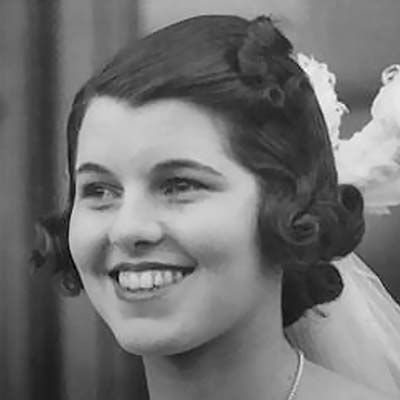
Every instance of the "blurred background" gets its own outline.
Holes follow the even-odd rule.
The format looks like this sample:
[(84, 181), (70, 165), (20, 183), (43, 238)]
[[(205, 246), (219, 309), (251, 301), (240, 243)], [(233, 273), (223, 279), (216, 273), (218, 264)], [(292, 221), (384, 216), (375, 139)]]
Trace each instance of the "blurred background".
[[(380, 85), (380, 74), (383, 68), (393, 63), (400, 63), (400, 0), (246, 0), (187, 0), (179, 2), (173, 0), (1, 0), (0, 5), (0, 222), (0, 398), (6, 400), (25, 400), (138, 399), (146, 391), (139, 359), (125, 354), (119, 349), (108, 331), (92, 310), (84, 294), (77, 298), (61, 298), (45, 271), (33, 275), (29, 259), (34, 237), (33, 225), (38, 216), (62, 207), (65, 189), (59, 182), (65, 182), (65, 121), (73, 95), (84, 81), (128, 40), (185, 17), (209, 13), (230, 13), (252, 18), (260, 14), (272, 14), (280, 20), (280, 26), (292, 40), (297, 50), (314, 55), (318, 60), (325, 61), (337, 76), (339, 97), (349, 106), (352, 113), (344, 118), (342, 131), (345, 137), (360, 129), (369, 119), (369, 107)], [(400, 207), (392, 210), (391, 216), (368, 217), (366, 237), (358, 251), (380, 276), (392, 295), (400, 301)]]

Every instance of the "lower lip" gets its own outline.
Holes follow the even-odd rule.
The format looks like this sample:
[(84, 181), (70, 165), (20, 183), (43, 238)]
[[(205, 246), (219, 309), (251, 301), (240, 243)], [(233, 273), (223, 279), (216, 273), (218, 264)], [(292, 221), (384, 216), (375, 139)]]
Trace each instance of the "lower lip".
[(184, 277), (183, 279), (178, 282), (170, 284), (170, 285), (158, 288), (154, 288), (150, 290), (143, 290), (134, 292), (124, 288), (114, 279), (110, 278), (112, 282), (118, 298), (125, 301), (131, 302), (146, 301), (160, 298), (166, 296), (170, 292), (182, 286), (187, 281), (191, 278), (194, 272), (192, 272)]

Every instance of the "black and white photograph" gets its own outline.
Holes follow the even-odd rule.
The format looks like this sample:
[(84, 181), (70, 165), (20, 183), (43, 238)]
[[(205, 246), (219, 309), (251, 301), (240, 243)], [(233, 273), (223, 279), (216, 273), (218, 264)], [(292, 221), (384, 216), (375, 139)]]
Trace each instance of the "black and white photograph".
[(0, 400), (395, 400), (400, 398), (400, 0), (0, 0), (0, 28)]

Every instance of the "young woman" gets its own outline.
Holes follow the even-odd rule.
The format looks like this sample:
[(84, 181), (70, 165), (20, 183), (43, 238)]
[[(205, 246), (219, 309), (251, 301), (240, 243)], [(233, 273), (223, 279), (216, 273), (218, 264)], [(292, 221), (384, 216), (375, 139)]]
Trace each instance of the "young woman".
[(343, 279), (331, 261), (352, 252), (361, 239), (364, 231), (362, 195), (354, 186), (339, 186), (327, 128), (313, 90), (304, 72), (293, 59), (291, 44), (266, 16), (250, 21), (231, 16), (204, 16), (190, 19), (163, 29), (124, 49), (101, 71), (86, 83), (75, 98), (68, 124), (68, 156), (70, 180), (69, 206), (63, 216), (50, 219), (45, 224), (54, 242), (57, 269), (72, 294), (84, 288), (95, 308), (126, 351), (143, 356), (151, 400), (208, 399), (308, 399), (386, 399), (385, 395), (305, 359), (302, 351), (284, 333), (316, 305), (331, 302), (340, 297), (343, 291)]

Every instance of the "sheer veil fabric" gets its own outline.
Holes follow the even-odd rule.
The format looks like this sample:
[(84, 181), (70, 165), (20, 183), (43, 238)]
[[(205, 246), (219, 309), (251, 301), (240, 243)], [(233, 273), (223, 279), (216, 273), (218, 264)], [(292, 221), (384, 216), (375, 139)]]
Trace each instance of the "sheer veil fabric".
[[(378, 277), (357, 254), (352, 254), (333, 262), (342, 277), (344, 285), (343, 292), (335, 301), (316, 306), (306, 312), (304, 316), (285, 330), (286, 336), (293, 346), (302, 350), (306, 358), (324, 367), (381, 392), (394, 395), (400, 399), (400, 308), (385, 288)], [(328, 126), (338, 172), (339, 183), (355, 185), (363, 194), (366, 214), (389, 214), (391, 207), (400, 205), (400, 65), (391, 65), (383, 70), (381, 78), (382, 85), (372, 103), (370, 120), (360, 131), (355, 133), (348, 139), (340, 139), (341, 116), (349, 111), (345, 104), (339, 102), (335, 89), (336, 77), (325, 64), (299, 53), (297, 60), (308, 75), (313, 86)]]
[(381, 392), (389, 394), (400, 394), (400, 307), (389, 294), (375, 273), (356, 254), (353, 253), (334, 263), (343, 278), (344, 288), (342, 293), (335, 301), (317, 306), (310, 310), (299, 320), (284, 331), (292, 345), (302, 350), (306, 358), (315, 363)]

